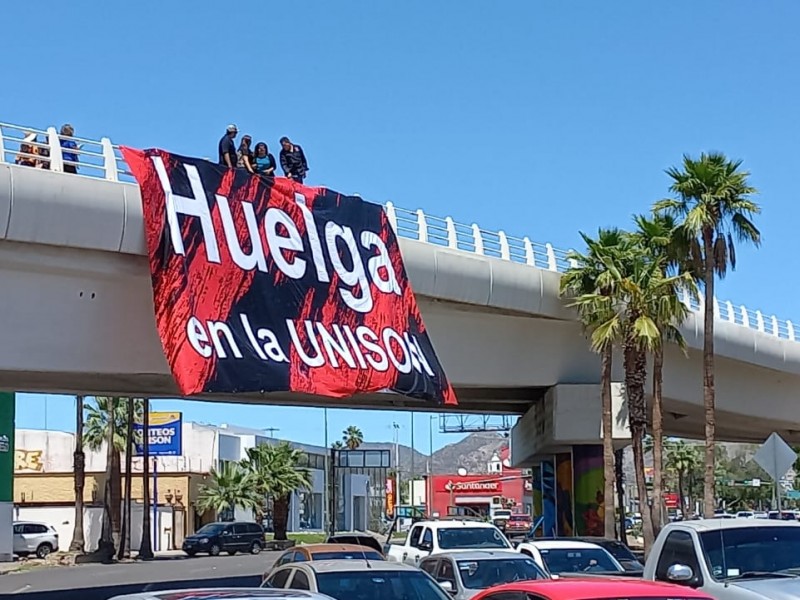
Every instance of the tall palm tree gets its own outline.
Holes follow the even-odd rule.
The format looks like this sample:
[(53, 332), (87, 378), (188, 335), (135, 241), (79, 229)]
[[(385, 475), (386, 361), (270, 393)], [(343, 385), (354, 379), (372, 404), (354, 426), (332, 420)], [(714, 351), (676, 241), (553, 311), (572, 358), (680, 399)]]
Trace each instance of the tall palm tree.
[(692, 472), (697, 469), (700, 463), (698, 452), (696, 446), (690, 445), (681, 440), (679, 440), (669, 445), (666, 449), (666, 468), (672, 471), (676, 474), (680, 507), (684, 518), (688, 517), (689, 512), (686, 500), (686, 485), (687, 478), (691, 477)]
[(134, 445), (134, 424), (136, 416), (136, 400), (132, 398), (127, 398), (126, 401), (127, 410), (126, 421), (125, 473), (124, 482), (125, 487), (124, 496), (121, 542), (118, 552), (118, 558), (121, 559), (130, 557), (130, 551), (132, 503), (132, 461)]
[(346, 428), (343, 432), (343, 440), (344, 444), (348, 449), (353, 450), (361, 446), (364, 440), (363, 433), (357, 426), (351, 425)]
[(736, 256), (734, 240), (760, 246), (761, 234), (751, 219), (760, 212), (760, 206), (749, 197), (758, 192), (749, 183), (749, 173), (741, 168), (741, 161), (728, 159), (722, 152), (702, 153), (698, 160), (684, 155), (681, 168), (672, 167), (666, 171), (672, 181), (670, 191), (677, 197), (657, 202), (654, 207), (655, 212), (675, 216), (691, 243), (689, 250), (695, 277), (703, 283), (704, 308), (703, 388), (705, 419), (704, 515), (713, 515), (715, 507), (715, 413), (714, 344), (714, 292), (716, 276), (724, 277), (729, 269), (736, 269)]
[(85, 477), (85, 458), (83, 437), (84, 421), (83, 417), (84, 409), (84, 396), (76, 396), (76, 422), (75, 445), (73, 456), (75, 503), (75, 516), (72, 540), (70, 546), (70, 551), (83, 553), (85, 549), (84, 522), (84, 499)]
[(665, 279), (671, 273), (678, 273), (674, 280), (675, 286), (659, 286), (660, 293), (651, 297), (652, 305), (648, 311), (652, 316), (660, 334), (653, 352), (653, 401), (651, 417), (652, 448), (654, 473), (652, 514), (654, 525), (654, 535), (658, 534), (666, 521), (665, 507), (662, 501), (663, 492), (663, 382), (664, 344), (673, 341), (686, 355), (686, 343), (678, 328), (688, 316), (689, 309), (678, 297), (678, 286), (682, 287), (695, 297), (696, 287), (690, 274), (684, 271), (684, 256), (683, 251), (686, 247), (685, 239), (672, 218), (664, 215), (645, 216), (639, 214), (633, 218), (638, 228), (632, 236), (659, 266)]
[(234, 513), (236, 508), (255, 509), (263, 505), (263, 496), (257, 493), (256, 484), (251, 473), (240, 463), (224, 461), (218, 469), (211, 468), (210, 473), (210, 484), (200, 487), (197, 506), (200, 511), (211, 511), (226, 518)]
[(150, 462), (148, 432), (149, 434), (149, 399), (145, 398), (142, 402), (142, 419), (141, 417), (143, 435), (142, 444), (142, 480), (143, 497), (142, 530), (140, 546), (138, 554), (138, 558), (142, 560), (150, 560), (154, 558), (154, 554), (152, 550), (150, 508)]
[(570, 305), (578, 309), (579, 318), (585, 331), (590, 335), (592, 349), (601, 355), (601, 405), (603, 440), (604, 497), (606, 505), (604, 512), (604, 527), (605, 537), (611, 539), (615, 537), (614, 487), (615, 475), (613, 437), (613, 423), (611, 385), (613, 353), (614, 346), (619, 340), (614, 330), (600, 328), (608, 319), (608, 309), (598, 298), (608, 297), (614, 294), (614, 280), (608, 276), (606, 258), (610, 253), (625, 251), (629, 244), (627, 236), (620, 229), (600, 229), (595, 240), (583, 233), (580, 234), (587, 246), (586, 254), (571, 252), (569, 258), (575, 266), (570, 268), (561, 279), (561, 295), (572, 299)]

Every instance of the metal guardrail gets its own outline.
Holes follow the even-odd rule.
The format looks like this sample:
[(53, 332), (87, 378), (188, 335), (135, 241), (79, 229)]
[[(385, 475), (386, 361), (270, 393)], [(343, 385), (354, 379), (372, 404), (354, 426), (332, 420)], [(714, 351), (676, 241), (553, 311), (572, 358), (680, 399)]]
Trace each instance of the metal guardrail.
[[(420, 209), (414, 211), (401, 208), (388, 201), (385, 206), (386, 213), (398, 236), (456, 250), (532, 266), (542, 269), (563, 273), (571, 266), (567, 251), (555, 248), (550, 244), (533, 241), (529, 238), (509, 236), (503, 231), (488, 231), (480, 228), (477, 224), (467, 225), (455, 222), (451, 217), (441, 218), (426, 214)], [(108, 137), (99, 141), (59, 135), (55, 128), (40, 130), (0, 122), (0, 163), (14, 163), (23, 159), (38, 160), (37, 167), (59, 172), (65, 171), (60, 139), (72, 139), (80, 146), (77, 150), (67, 150), (78, 155), (78, 175), (135, 184), (135, 180), (123, 159), (118, 146), (112, 144)], [(769, 334), (782, 339), (800, 341), (800, 331), (796, 331), (793, 323), (728, 301), (722, 302), (714, 299), (715, 318)], [(35, 134), (37, 139), (27, 146), (45, 149), (50, 156), (42, 157), (24, 152), (25, 136)], [(682, 294), (684, 303), (694, 312), (703, 312), (703, 298), (691, 298), (689, 294)]]

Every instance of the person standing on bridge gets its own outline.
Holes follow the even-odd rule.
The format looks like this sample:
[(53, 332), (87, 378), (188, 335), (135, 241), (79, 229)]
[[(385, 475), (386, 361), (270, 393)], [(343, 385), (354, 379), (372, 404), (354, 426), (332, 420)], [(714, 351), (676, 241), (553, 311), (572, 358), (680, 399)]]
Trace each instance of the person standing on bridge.
[(77, 152), (78, 146), (74, 139), (70, 139), (74, 136), (74, 127), (70, 124), (64, 124), (60, 131), (60, 145), (62, 149), (63, 172), (68, 173), (76, 174), (78, 170), (78, 166), (79, 158)]
[(225, 135), (221, 139), (218, 145), (219, 164), (232, 169), (236, 167), (237, 163), (237, 150), (235, 146), (234, 141), (238, 133), (238, 129), (235, 124), (231, 124), (227, 128)]
[(292, 143), (288, 137), (284, 136), (279, 140), (282, 147), (280, 154), (280, 162), (283, 170), (286, 177), (290, 178), (299, 183), (303, 183), (308, 170), (308, 165), (302, 148), (298, 145)]

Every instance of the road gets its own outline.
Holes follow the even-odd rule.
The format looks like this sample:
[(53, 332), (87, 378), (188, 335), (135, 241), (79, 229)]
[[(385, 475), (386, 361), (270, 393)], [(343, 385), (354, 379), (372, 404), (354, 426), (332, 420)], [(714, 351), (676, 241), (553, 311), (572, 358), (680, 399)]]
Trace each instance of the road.
[(269, 569), (280, 554), (279, 552), (263, 552), (256, 556), (244, 554), (214, 557), (199, 556), (194, 558), (180, 557), (163, 558), (148, 562), (119, 563), (108, 565), (82, 565), (71, 567), (38, 568), (23, 572), (13, 572), (0, 576), (0, 597), (6, 598), (13, 595), (21, 600), (106, 600), (114, 595), (132, 593), (141, 591), (199, 587), (239, 587), (260, 585), (262, 574)]

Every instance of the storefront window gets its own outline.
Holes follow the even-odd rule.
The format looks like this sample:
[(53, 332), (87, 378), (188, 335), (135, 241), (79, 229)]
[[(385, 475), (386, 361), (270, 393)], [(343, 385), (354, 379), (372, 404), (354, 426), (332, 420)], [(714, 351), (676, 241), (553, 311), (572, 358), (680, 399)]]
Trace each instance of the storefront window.
[(300, 512), (299, 519), (301, 529), (307, 529), (320, 530), (323, 528), (322, 519), (322, 495), (308, 492), (299, 492), (299, 508)]

